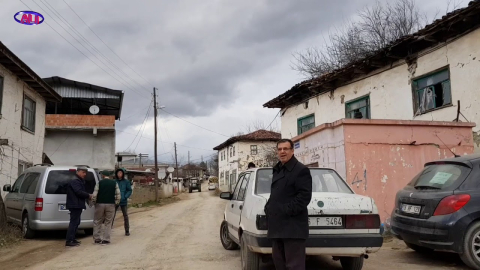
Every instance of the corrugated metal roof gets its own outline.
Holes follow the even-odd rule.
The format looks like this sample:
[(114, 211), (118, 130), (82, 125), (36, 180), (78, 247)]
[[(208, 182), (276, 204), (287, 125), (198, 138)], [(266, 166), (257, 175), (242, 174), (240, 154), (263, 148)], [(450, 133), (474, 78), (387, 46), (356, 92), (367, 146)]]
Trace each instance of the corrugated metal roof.
[(80, 87), (68, 86), (60, 85), (62, 86), (53, 85), (53, 88), (61, 97), (66, 98), (85, 98), (108, 99), (120, 99), (120, 95), (116, 95), (110, 94), (100, 90), (94, 91), (90, 89), (81, 89)]

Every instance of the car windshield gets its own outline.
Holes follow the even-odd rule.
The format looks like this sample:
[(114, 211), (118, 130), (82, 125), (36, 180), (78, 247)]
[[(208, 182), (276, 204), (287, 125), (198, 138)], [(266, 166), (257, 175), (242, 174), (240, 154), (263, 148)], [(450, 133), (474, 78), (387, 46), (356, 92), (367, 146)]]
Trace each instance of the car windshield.
[[(312, 177), (312, 192), (324, 192), (343, 193), (347, 193), (351, 194), (353, 193), (347, 185), (341, 178), (334, 170), (324, 169), (311, 168), (310, 170)], [(255, 194), (266, 194), (270, 193), (273, 174), (273, 169), (261, 169), (257, 171)]]
[[(64, 170), (55, 170), (49, 172), (45, 189), (45, 194), (66, 194), (67, 188), (69, 182), (76, 177), (74, 171)], [(94, 174), (89, 171), (85, 178), (85, 188), (88, 193), (93, 193), (96, 184)]]
[(467, 167), (455, 164), (434, 164), (425, 167), (419, 174), (414, 177), (408, 185), (416, 188), (417, 189), (446, 189), (451, 186), (458, 181), (463, 181), (470, 171)]

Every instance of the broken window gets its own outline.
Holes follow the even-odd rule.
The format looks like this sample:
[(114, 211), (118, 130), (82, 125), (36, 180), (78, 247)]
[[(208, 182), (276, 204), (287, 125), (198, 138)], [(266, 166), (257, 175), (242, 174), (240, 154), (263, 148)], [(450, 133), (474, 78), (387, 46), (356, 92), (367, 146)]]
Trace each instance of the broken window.
[(370, 110), (370, 103), (369, 96), (365, 96), (348, 102), (346, 102), (346, 118), (355, 119), (371, 119)]
[(298, 135), (299, 135), (315, 127), (315, 121), (314, 114), (308, 116), (301, 118), (300, 117), (297, 121), (298, 129)]
[(250, 147), (251, 151), (251, 155), (257, 155), (258, 151), (257, 153), (257, 145), (251, 145)]
[(413, 87), (415, 102), (415, 115), (419, 115), (434, 109), (442, 107), (451, 104), (452, 99), (451, 94), (449, 71), (448, 68), (444, 70), (440, 71), (424, 77), (413, 81)]

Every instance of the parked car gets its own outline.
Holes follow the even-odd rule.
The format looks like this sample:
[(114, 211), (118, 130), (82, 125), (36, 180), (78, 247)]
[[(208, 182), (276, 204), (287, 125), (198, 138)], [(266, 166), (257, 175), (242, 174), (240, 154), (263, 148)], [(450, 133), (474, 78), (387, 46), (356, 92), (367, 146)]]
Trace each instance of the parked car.
[(217, 184), (212, 182), (210, 184), (209, 182), (208, 189), (211, 190), (215, 190), (217, 188)]
[[(25, 170), (16, 180), (12, 186), (7, 184), (2, 189), (8, 193), (5, 197), (5, 204), (7, 219), (8, 222), (22, 226), (23, 237), (29, 239), (35, 236), (36, 231), (57, 230), (67, 230), (70, 218), (69, 212), (66, 208), (66, 189), (68, 182), (74, 178), (76, 173), (76, 167), (44, 166), (34, 166)], [(93, 227), (94, 209), (89, 207), (82, 213), (81, 222), (79, 229), (83, 229), (87, 235), (93, 235)], [(99, 181), (98, 175), (94, 170), (89, 168), (85, 180), (87, 192), (93, 193), (95, 185)]]
[(419, 173), (401, 190), (396, 194), (395, 205), (391, 220), (391, 231), (409, 247), (418, 252), (430, 252), (434, 250), (440, 250), (458, 253), (464, 262), (473, 269), (480, 269), (480, 153), (426, 163), (424, 169)]
[(201, 184), (200, 180), (196, 179), (192, 179), (190, 180), (189, 193), (192, 193), (193, 190), (198, 190), (198, 192), (201, 192)]
[[(308, 207), (310, 230), (310, 235), (306, 243), (306, 252), (308, 256), (321, 255), (330, 255), (335, 259), (339, 259), (344, 269), (349, 270), (362, 270), (364, 258), (367, 258), (369, 253), (373, 253), (379, 250), (383, 243), (383, 238), (380, 233), (380, 220), (374, 200), (368, 197), (357, 195), (339, 175), (334, 169), (310, 168), (312, 179), (312, 198)], [(221, 193), (220, 197), (228, 201), (225, 208), (224, 219), (220, 228), (220, 239), (224, 249), (231, 250), (240, 247), (241, 253), (242, 269), (255, 270), (259, 269), (260, 260), (268, 257), (272, 252), (272, 242), (267, 236), (268, 225), (264, 211), (264, 207), (269, 197), (273, 172), (272, 168), (254, 168), (240, 174), (233, 193), (227, 192)]]

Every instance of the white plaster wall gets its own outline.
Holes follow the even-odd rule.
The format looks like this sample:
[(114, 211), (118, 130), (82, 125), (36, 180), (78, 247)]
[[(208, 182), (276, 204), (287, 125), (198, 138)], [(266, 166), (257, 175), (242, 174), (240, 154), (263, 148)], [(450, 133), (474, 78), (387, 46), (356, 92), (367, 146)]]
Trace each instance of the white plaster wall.
[(98, 131), (95, 137), (92, 130), (87, 131), (73, 130), (48, 130), (45, 139), (45, 144), (44, 151), (55, 165), (73, 166), (74, 165), (87, 165), (93, 168), (106, 169), (113, 169), (115, 166), (115, 131)]
[[(413, 78), (418, 77), (444, 67), (448, 65), (450, 70), (451, 89), (453, 106), (441, 109), (415, 117), (412, 93), (407, 63), (336, 89), (332, 98), (329, 97), (330, 93), (323, 94), (308, 101), (308, 106), (306, 110), (303, 103), (288, 108), (281, 119), (282, 125), (282, 137), (291, 138), (297, 136), (297, 119), (315, 112), (315, 126), (345, 118), (345, 102), (370, 94), (371, 118), (377, 119), (451, 121), (456, 118), (457, 108), (457, 100), (461, 101), (461, 111), (468, 120), (477, 124), (473, 131), (480, 132), (480, 92), (478, 88), (480, 84), (480, 29), (473, 32), (454, 41), (445, 46), (418, 58), (417, 65)], [(480, 139), (477, 139), (476, 150), (477, 152)], [(467, 121), (461, 117), (461, 121)]]
[[(229, 184), (225, 179), (225, 172), (228, 172), (228, 176), (234, 171), (232, 170), (237, 170), (237, 176), (242, 172), (246, 170), (249, 162), (254, 162), (258, 168), (265, 165), (265, 152), (269, 149), (275, 148), (276, 144), (275, 142), (269, 142), (256, 141), (252, 142), (237, 142), (229, 146), (224, 148), (219, 151), (219, 186), (225, 191)], [(257, 155), (251, 155), (250, 149), (250, 145), (257, 145)], [(229, 153), (227, 150), (234, 146), (235, 148), (235, 155), (230, 158)], [(228, 156), (225, 160), (221, 161), (221, 152), (225, 151)], [(223, 171), (224, 175), (222, 178), (221, 176)]]
[[(2, 151), (0, 155), (1, 160), (0, 165), (0, 187), (6, 184), (13, 184), (18, 176), (18, 164), (19, 160), (33, 164), (40, 164), (42, 161), (44, 134), (45, 134), (45, 115), (46, 103), (43, 97), (18, 78), (2, 65), (0, 63), (0, 76), (4, 77), (3, 92), (3, 100), (1, 106), (0, 133), (0, 139), (8, 139), (8, 145), (1, 146)], [(36, 102), (36, 115), (35, 132), (33, 133), (21, 129), (23, 97), (24, 93)], [(2, 196), (6, 194), (2, 190)]]

